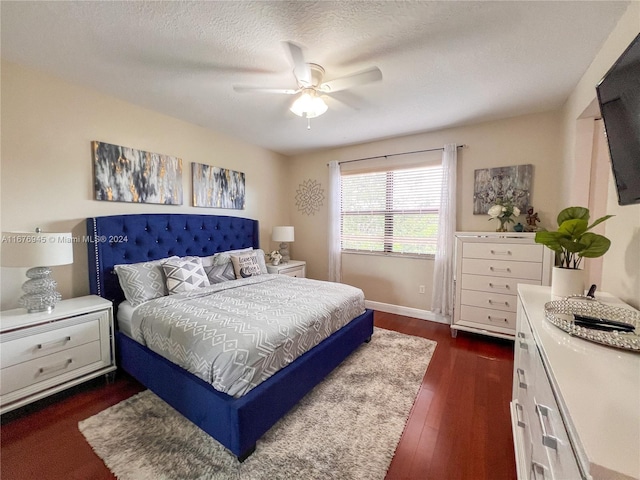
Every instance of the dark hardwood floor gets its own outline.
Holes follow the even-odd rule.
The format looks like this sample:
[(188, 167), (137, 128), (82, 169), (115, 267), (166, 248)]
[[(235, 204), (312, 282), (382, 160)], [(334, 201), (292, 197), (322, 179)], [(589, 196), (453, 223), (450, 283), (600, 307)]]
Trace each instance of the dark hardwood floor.
[[(513, 342), (462, 333), (451, 339), (449, 326), (390, 314), (375, 312), (375, 326), (435, 340), (438, 344), (425, 376), (398, 447), (387, 474), (387, 480), (401, 479), (476, 480), (506, 480), (516, 478), (509, 410), (513, 361)], [(113, 383), (105, 384), (104, 379), (97, 379), (26, 407), (3, 415), (0, 433), (0, 477), (4, 480), (40, 479), (86, 480), (114, 478), (84, 439), (77, 427), (78, 422), (142, 390), (142, 386), (125, 374), (119, 373)]]

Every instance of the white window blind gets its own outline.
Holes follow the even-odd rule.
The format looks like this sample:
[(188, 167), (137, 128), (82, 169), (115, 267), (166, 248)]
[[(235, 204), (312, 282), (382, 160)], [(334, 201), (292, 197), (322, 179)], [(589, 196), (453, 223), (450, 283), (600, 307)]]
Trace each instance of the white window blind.
[(341, 248), (345, 251), (358, 251), (420, 255), (434, 255), (436, 249), (442, 170), (441, 165), (432, 165), (425, 167), (411, 168), (343, 175), (341, 179)]

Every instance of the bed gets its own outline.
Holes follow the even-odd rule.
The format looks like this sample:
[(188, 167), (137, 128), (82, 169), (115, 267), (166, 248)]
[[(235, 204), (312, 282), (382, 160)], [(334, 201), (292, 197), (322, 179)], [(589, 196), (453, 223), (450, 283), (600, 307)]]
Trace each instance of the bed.
[[(151, 350), (119, 330), (115, 331), (117, 362), (119, 366), (231, 451), (242, 462), (255, 450), (257, 440), (296, 404), (300, 399), (373, 334), (373, 311), (366, 310), (327, 338), (241, 396), (236, 397), (217, 390), (212, 385)], [(179, 214), (138, 214), (87, 218), (87, 231), (89, 238), (89, 272), (91, 293), (113, 301), (115, 310), (125, 298), (114, 270), (115, 265), (132, 264), (176, 256), (194, 256), (203, 257), (220, 252), (250, 247), (259, 248), (259, 225), (257, 220), (226, 216)]]

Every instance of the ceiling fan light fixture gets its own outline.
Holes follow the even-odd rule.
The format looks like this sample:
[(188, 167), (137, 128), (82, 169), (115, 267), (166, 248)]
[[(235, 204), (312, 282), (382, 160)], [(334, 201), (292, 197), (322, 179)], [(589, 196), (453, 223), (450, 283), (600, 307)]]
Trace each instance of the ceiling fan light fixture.
[(327, 111), (328, 107), (322, 98), (318, 96), (314, 90), (310, 89), (306, 89), (301, 94), (293, 103), (290, 109), (294, 114), (308, 119), (318, 117)]

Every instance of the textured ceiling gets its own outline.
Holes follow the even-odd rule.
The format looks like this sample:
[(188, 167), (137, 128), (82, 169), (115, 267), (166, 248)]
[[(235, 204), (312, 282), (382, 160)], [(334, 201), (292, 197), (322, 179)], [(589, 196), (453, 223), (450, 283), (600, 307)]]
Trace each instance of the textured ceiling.
[[(17, 2), (1, 1), (1, 58), (41, 70), (134, 103), (284, 154), (290, 154), (548, 110), (562, 106), (630, 2), (563, 1), (545, 2), (430, 1), (412, 2), (371, 1), (311, 2), (266, 1), (254, 2)], [(291, 41), (303, 46), (306, 60), (324, 66), (326, 81), (376, 65), (383, 73), (383, 81), (334, 94), (327, 102), (330, 111), (311, 121), (311, 130), (307, 130), (307, 121), (289, 112), (292, 96), (234, 92), (233, 85), (285, 88), (297, 87), (283, 41)]]

